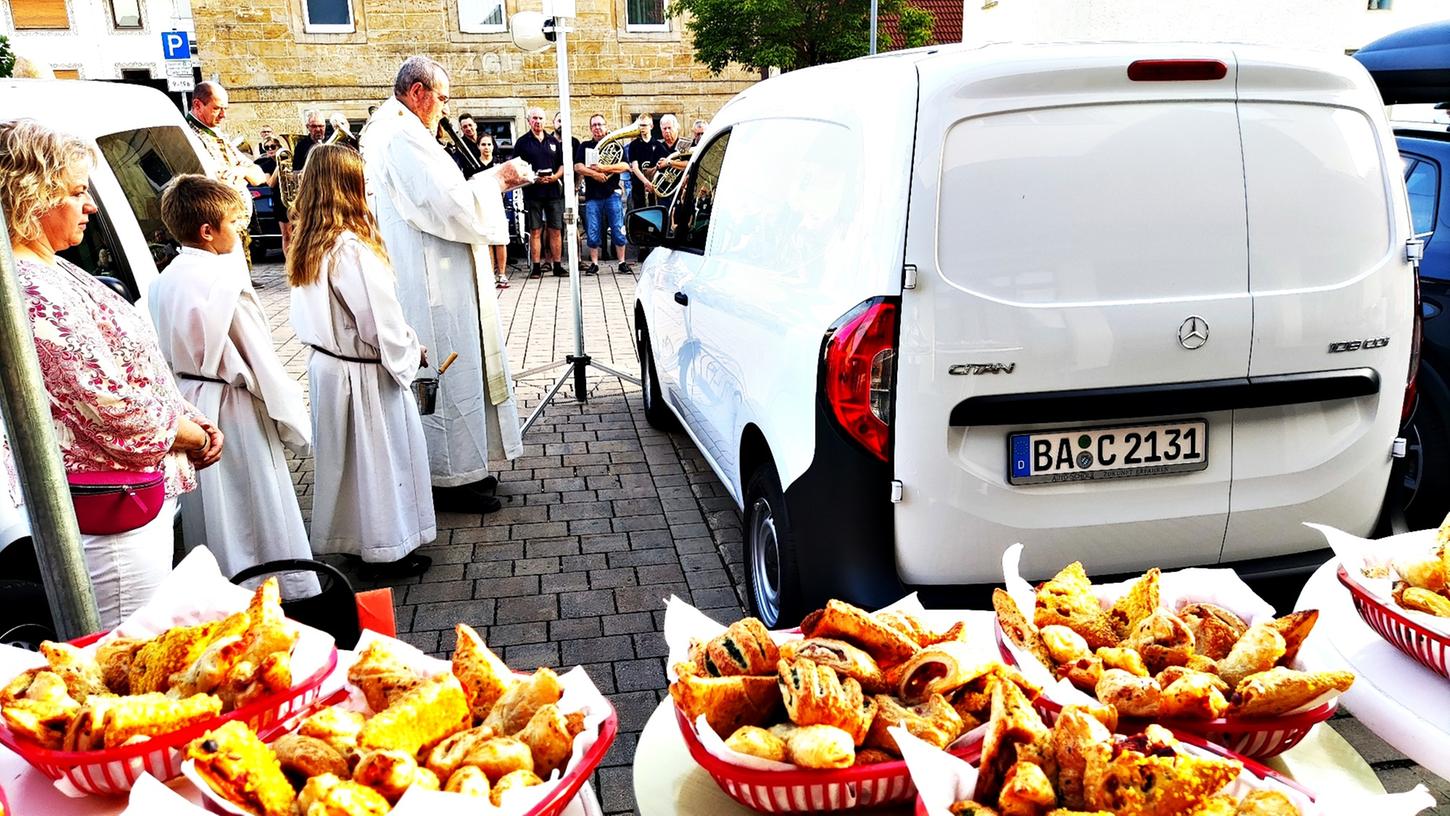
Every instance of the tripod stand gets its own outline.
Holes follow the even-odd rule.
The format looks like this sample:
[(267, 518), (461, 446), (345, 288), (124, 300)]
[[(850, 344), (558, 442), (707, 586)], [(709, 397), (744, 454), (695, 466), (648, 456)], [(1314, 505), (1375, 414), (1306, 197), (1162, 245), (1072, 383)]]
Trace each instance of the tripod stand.
[(591, 366), (609, 375), (636, 385), (641, 384), (638, 379), (593, 360), (586, 350), (583, 330), (577, 223), (578, 191), (574, 172), (567, 53), (567, 31), (560, 3), (555, 3), (555, 17), (542, 21), (546, 38), (552, 32), (555, 47), (561, 121), (560, 149), (563, 161), (565, 202), (564, 217), (564, 239), (568, 262), (574, 326), (575, 352), (562, 360), (515, 374), (516, 381), (535, 373), (566, 367), (522, 425), (521, 433), (526, 434), (572, 376), (576, 402), (587, 403), (587, 369)]

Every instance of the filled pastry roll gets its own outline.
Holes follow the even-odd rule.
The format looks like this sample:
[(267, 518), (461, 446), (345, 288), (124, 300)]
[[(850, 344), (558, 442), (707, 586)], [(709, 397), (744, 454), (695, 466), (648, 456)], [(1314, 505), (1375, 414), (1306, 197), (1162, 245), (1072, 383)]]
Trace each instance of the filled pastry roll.
[(953, 641), (942, 643), (923, 649), (907, 661), (897, 688), (898, 695), (906, 704), (916, 704), (928, 699), (934, 694), (949, 694), (991, 671), (993, 666), (1000, 662), (996, 660), (983, 661), (975, 658), (968, 646), (962, 642)]
[(903, 727), (914, 736), (939, 748), (945, 748), (966, 730), (962, 717), (941, 694), (933, 694), (927, 702), (909, 708), (888, 695), (876, 695), (877, 712), (871, 724), (866, 741), (867, 745), (883, 749), (897, 756), (901, 753), (896, 741), (887, 729), (897, 726)]
[(855, 762), (855, 743), (851, 735), (839, 728), (828, 725), (818, 724), (798, 728), (791, 732), (786, 742), (788, 755), (791, 762), (802, 767), (817, 769), (833, 769), (851, 767)]
[(1230, 715), (1245, 717), (1269, 717), (1289, 713), (1332, 691), (1342, 692), (1348, 690), (1354, 680), (1353, 674), (1345, 671), (1303, 672), (1281, 666), (1245, 678), (1236, 687), (1228, 711)]
[(776, 675), (761, 677), (714, 677), (702, 676), (694, 664), (681, 662), (675, 666), (679, 679), (670, 685), (670, 693), (676, 705), (693, 724), (702, 714), (716, 734), (729, 735), (743, 725), (763, 725), (780, 708), (782, 698)]
[(884, 692), (888, 690), (884, 673), (874, 659), (864, 651), (845, 641), (827, 638), (807, 638), (802, 640), (790, 641), (780, 647), (780, 658), (792, 662), (798, 657), (807, 659), (819, 665), (829, 666), (841, 676), (855, 678), (867, 693)]
[(805, 636), (847, 640), (858, 645), (882, 665), (891, 665), (903, 662), (915, 654), (919, 647), (913, 639), (875, 619), (862, 609), (832, 598), (824, 608), (811, 613), (801, 622), (801, 631)]
[(876, 704), (873, 699), (865, 697), (859, 682), (850, 677), (842, 681), (833, 669), (799, 658), (795, 662), (779, 661), (778, 675), (781, 692), (789, 718), (798, 725), (832, 725), (850, 734), (856, 746), (863, 742), (876, 710)]
[(706, 674), (713, 676), (761, 676), (771, 673), (780, 656), (777, 646), (764, 625), (757, 618), (749, 617), (731, 624), (725, 632), (707, 642), (697, 653), (697, 661)]

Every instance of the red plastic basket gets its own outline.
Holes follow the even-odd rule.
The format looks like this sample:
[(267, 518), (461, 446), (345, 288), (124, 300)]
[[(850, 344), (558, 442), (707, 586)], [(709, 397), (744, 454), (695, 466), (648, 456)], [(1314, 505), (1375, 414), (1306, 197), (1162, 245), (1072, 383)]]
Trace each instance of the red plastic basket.
[[(1152, 721), (1182, 735), (1188, 734), (1200, 736), (1212, 743), (1225, 747), (1241, 758), (1268, 759), (1295, 746), (1318, 724), (1331, 718), (1339, 705), (1336, 698), (1307, 711), (1284, 716), (1265, 718), (1244, 718), (1232, 717), (1209, 720), (1161, 719)], [(1054, 723), (1063, 706), (1043, 694), (1033, 702), (1049, 725)], [(998, 623), (995, 627), (996, 640), (1004, 662), (1015, 667), (1017, 662)], [(1146, 726), (1148, 721), (1124, 717), (1120, 721), (1119, 732), (1132, 733)]]
[[(601, 724), (597, 740), (583, 756), (579, 764), (557, 782), (553, 790), (526, 812), (523, 816), (559, 816), (570, 804), (594, 771), (598, 768), (617, 736), (618, 728), (618, 715), (611, 703), (608, 715)], [(228, 816), (232, 813), (222, 806), (217, 795), (207, 787), (201, 787), (203, 807), (210, 813)], [(315, 708), (322, 708), (342, 702), (348, 698), (348, 689), (342, 689), (320, 702)], [(266, 738), (267, 742), (300, 725), (300, 720), (294, 720), (286, 730), (275, 731)]]
[[(909, 802), (916, 796), (916, 790), (903, 760), (834, 770), (760, 770), (733, 765), (709, 753), (700, 741), (686, 715), (674, 706), (677, 723), (691, 756), (713, 778), (723, 791), (740, 803), (757, 811), (768, 813), (818, 812), (872, 807)], [(979, 742), (953, 751), (957, 756), (970, 756), (972, 751), (980, 752)]]
[(0, 789), (0, 816), (13, 816), (8, 800), (2, 787)]
[(1337, 571), (1338, 580), (1350, 591), (1355, 609), (1364, 621), (1385, 640), (1421, 664), (1445, 678), (1450, 679), (1450, 636), (1427, 628), (1381, 600), (1351, 580), (1342, 564)]
[[(82, 792), (101, 795), (116, 795), (129, 791), (142, 771), (164, 782), (180, 776), (181, 748), (210, 729), (230, 720), (243, 720), (260, 733), (271, 734), (283, 723), (312, 707), (320, 696), (322, 683), (336, 668), (339, 654), (334, 646), (325, 665), (293, 688), (261, 698), (244, 707), (183, 729), (135, 744), (101, 751), (75, 752), (46, 749), (18, 737), (0, 722), (0, 742), (22, 757), (32, 766), (53, 780), (65, 779)], [(104, 632), (71, 641), (74, 646), (85, 646), (98, 640)]]
[[(1196, 735), (1175, 732), (1175, 737), (1181, 742), (1216, 756), (1240, 760), (1245, 770), (1264, 783), (1264, 787), (1276, 787), (1281, 786), (1298, 792), (1313, 802), (1316, 798), (1313, 793), (1301, 785), (1254, 760), (1212, 743)], [(975, 766), (980, 760), (981, 746), (979, 742), (971, 754), (961, 757)], [(918, 795), (915, 801), (915, 816), (930, 816), (925, 804)]]

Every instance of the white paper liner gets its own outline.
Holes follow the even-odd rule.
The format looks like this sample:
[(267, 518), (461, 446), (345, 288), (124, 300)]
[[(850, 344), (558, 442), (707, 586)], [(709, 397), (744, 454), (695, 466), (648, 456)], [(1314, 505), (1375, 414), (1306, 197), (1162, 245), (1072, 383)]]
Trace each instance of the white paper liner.
[[(565, 693), (557, 705), (562, 713), (583, 712), (585, 729), (574, 738), (572, 754), (563, 771), (555, 770), (542, 785), (513, 789), (504, 794), (502, 806), (495, 807), (489, 800), (456, 793), (409, 789), (390, 812), (388, 816), (472, 816), (479, 813), (515, 816), (525, 813), (553, 792), (564, 776), (577, 767), (599, 738), (601, 726), (609, 716), (610, 706), (581, 666), (559, 676)], [(407, 666), (425, 677), (438, 677), (451, 671), (451, 662), (431, 657), (409, 644), (365, 629), (354, 652), (343, 652), (340, 659), (338, 675), (343, 677), (368, 645), (376, 641), (387, 641), (391, 651)], [(194, 773), (189, 762), (184, 764), (183, 771), (207, 798), (239, 816), (248, 815), (216, 794)], [(342, 708), (372, 714), (361, 691), (347, 682), (348, 699), (336, 705)]]
[[(149, 774), (143, 772), (137, 779), (131, 790), (126, 808), (121, 812), (119, 816), (196, 816), (207, 813), (204, 808), (190, 801)], [(241, 816), (250, 816), (244, 812)], [(190, 763), (184, 763), (188, 768)]]
[[(1272, 778), (1261, 778), (1247, 770), (1222, 790), (1239, 799), (1256, 789), (1273, 789), (1284, 793), (1305, 816), (1361, 816), (1366, 813), (1382, 816), (1412, 816), (1437, 805), (1423, 783), (1404, 793), (1378, 795), (1368, 794), (1357, 795), (1338, 792), (1330, 800), (1314, 801), (1301, 791)], [(893, 727), (891, 731), (900, 746), (910, 774), (928, 814), (932, 816), (950, 816), (949, 805), (973, 797), (978, 775), (976, 767), (913, 736), (903, 728)], [(1202, 756), (1220, 756), (1195, 746), (1184, 744), (1183, 750)]]
[[(1231, 569), (1190, 568), (1171, 572), (1162, 572), (1160, 576), (1160, 607), (1173, 612), (1185, 604), (1198, 602), (1211, 603), (1229, 610), (1251, 625), (1275, 619), (1274, 608), (1263, 600)], [(1044, 696), (1058, 704), (1096, 704), (1096, 699), (1075, 687), (1065, 679), (1059, 679), (1031, 653), (1020, 648), (1008, 638), (1003, 640), (1026, 678), (1044, 687)], [(1007, 591), (1024, 615), (1031, 620), (1035, 607), (1035, 590), (1020, 574), (1019, 565), (1024, 545), (1017, 543), (1006, 549), (1002, 558), (1004, 581)], [(1094, 594), (1105, 609), (1128, 591), (1134, 580), (1093, 585)], [(1312, 710), (1339, 696), (1338, 691), (1330, 691), (1281, 716), (1288, 716)], [(1275, 718), (1264, 718), (1267, 727)]]
[[(152, 638), (174, 626), (188, 625), (217, 620), (246, 609), (253, 595), (252, 591), (233, 584), (222, 575), (213, 554), (204, 547), (197, 547), (190, 552), (158, 586), (150, 599), (105, 636), (81, 650), (92, 657), (98, 647), (119, 637)], [(300, 635), (292, 653), (291, 671), (295, 683), (300, 683), (326, 666), (336, 642), (332, 636), (315, 628), (292, 621)], [(29, 658), (21, 658), (6, 651), (5, 659), (0, 659), (0, 676), (7, 682), (26, 669), (46, 665), (44, 657), (36, 653), (24, 652)], [(74, 786), (68, 779), (62, 778), (53, 782), (56, 789), (73, 798), (91, 795)]]
[[(689, 648), (692, 640), (706, 641), (724, 632), (727, 627), (718, 623), (688, 603), (672, 595), (666, 603), (666, 616), (663, 629), (668, 648), (667, 676), (671, 684), (679, 678), (673, 667), (676, 663), (689, 661)], [(696, 736), (705, 750), (713, 756), (733, 765), (754, 770), (803, 770), (800, 766), (766, 759), (734, 751), (726, 746), (724, 738), (714, 731), (702, 714), (695, 723)], [(935, 627), (946, 629), (961, 619), (942, 612), (923, 609), (917, 594), (913, 592), (878, 611), (897, 611), (918, 617)], [(990, 642), (991, 632), (978, 632), (975, 640), (967, 642), (970, 647), (980, 650), (983, 659), (1000, 660), (995, 645)], [(803, 638), (799, 632), (770, 631), (771, 637), (779, 644)], [(953, 744), (968, 744), (975, 739), (980, 739), (981, 729), (975, 729), (958, 738)]]
[[(1304, 525), (1321, 533), (1344, 567), (1350, 581), (1374, 597), (1386, 607), (1432, 631), (1450, 638), (1450, 619), (1400, 606), (1394, 599), (1392, 590), (1398, 571), (1395, 566), (1430, 559), (1436, 549), (1438, 529), (1414, 531), (1378, 540), (1364, 539), (1332, 527), (1311, 523)], [(1382, 578), (1367, 577), (1362, 570), (1366, 568), (1389, 568), (1389, 575)]]

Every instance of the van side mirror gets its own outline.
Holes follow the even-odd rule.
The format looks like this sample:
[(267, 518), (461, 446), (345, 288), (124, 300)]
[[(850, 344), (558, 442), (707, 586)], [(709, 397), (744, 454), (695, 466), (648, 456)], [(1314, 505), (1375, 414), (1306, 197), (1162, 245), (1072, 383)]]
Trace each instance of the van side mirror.
[(631, 211), (628, 216), (627, 232), (630, 243), (638, 247), (661, 247), (665, 237), (666, 208), (661, 206), (650, 206)]
[(95, 279), (134, 305), (139, 300), (139, 296), (131, 290), (129, 286), (119, 278), (107, 275), (94, 275)]

